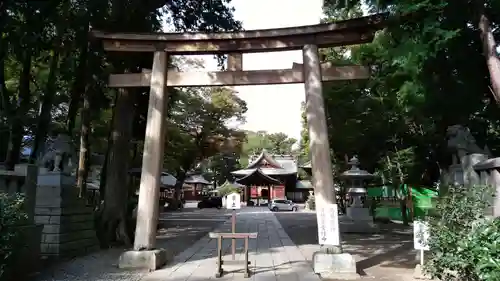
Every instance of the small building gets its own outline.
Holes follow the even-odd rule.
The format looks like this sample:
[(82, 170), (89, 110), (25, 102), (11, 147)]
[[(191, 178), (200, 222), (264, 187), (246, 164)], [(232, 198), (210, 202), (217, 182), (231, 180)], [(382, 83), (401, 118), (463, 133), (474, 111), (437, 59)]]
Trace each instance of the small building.
[(200, 200), (208, 194), (208, 188), (206, 188), (212, 184), (205, 179), (203, 175), (199, 174), (193, 174), (188, 176), (184, 182), (182, 189), (183, 191), (183, 198), (186, 200)]
[(257, 201), (256, 204), (265, 203), (269, 200), (274, 199), (282, 199), (286, 198), (298, 202), (306, 201), (308, 197), (301, 194), (309, 193), (302, 188), (297, 189), (297, 162), (295, 157), (291, 155), (274, 155), (269, 153), (264, 149), (259, 155), (255, 156), (250, 159), (250, 164), (244, 169), (233, 171), (232, 174), (237, 178), (236, 182), (246, 185), (245, 194), (248, 201)]

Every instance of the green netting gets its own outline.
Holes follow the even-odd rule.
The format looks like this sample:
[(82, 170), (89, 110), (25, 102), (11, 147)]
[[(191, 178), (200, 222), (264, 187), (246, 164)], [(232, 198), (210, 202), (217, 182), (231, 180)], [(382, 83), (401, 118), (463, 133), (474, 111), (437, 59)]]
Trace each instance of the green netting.
[[(412, 199), (413, 203), (413, 211), (414, 217), (424, 217), (433, 207), (433, 198), (437, 197), (438, 193), (437, 191), (424, 187), (410, 187), (405, 184), (399, 190), (391, 186), (381, 186), (368, 188), (368, 197), (387, 197), (396, 196), (397, 192), (402, 192), (404, 194), (408, 194), (408, 188), (411, 188)], [(394, 220), (402, 220), (402, 215), (400, 207), (394, 207), (380, 206), (375, 209), (375, 218), (388, 218)], [(409, 210), (407, 210), (409, 216)]]

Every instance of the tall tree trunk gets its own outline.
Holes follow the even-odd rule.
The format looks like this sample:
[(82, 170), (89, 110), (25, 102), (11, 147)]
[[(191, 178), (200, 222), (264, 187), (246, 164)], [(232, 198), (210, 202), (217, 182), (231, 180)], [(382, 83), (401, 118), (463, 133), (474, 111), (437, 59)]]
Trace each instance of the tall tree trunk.
[(89, 23), (87, 22), (84, 28), (81, 32), (78, 37), (79, 47), (80, 51), (78, 59), (78, 64), (76, 69), (75, 78), (74, 82), (71, 89), (71, 94), (67, 117), (66, 130), (71, 135), (73, 131), (75, 126), (75, 122), (81, 98), (81, 96), (84, 92), (87, 79), (87, 71), (88, 49), (88, 41)]
[[(10, 94), (7, 89), (5, 81), (5, 60), (7, 56), (8, 40), (6, 36), (2, 36), (0, 39), (0, 112), (6, 112), (10, 111), (10, 101), (9, 103)], [(0, 3), (0, 30), (4, 30), (6, 25), (6, 21), (8, 16), (6, 10), (7, 3)]]
[(108, 134), (107, 139), (107, 146), (103, 164), (102, 171), (100, 178), (99, 192), (101, 201), (104, 200), (106, 188), (107, 180), (107, 176), (106, 172), (108, 168), (109, 158), (111, 152), (112, 144), (113, 146), (112, 138), (112, 134), (114, 126), (114, 122), (116, 113), (115, 107), (116, 109), (116, 97), (111, 106), (112, 114), (109, 126)]
[(480, 35), (483, 47), (483, 51), (486, 61), (487, 66), (489, 71), (492, 90), (492, 93), (497, 103), (500, 103), (500, 60), (497, 54), (496, 49), (496, 44), (495, 39), (492, 32), (490, 22), (485, 12), (483, 3), (480, 8), (479, 25)]
[[(7, 56), (8, 41), (6, 37), (0, 37), (0, 118), (4, 117), (8, 117), (12, 115), (11, 111), (12, 107), (10, 104), (10, 98), (11, 94), (8, 90), (6, 86), (5, 67), (5, 60)], [(0, 162), (4, 162), (6, 154), (8, 145), (8, 139), (7, 134), (2, 133), (0, 137)], [(5, 4), (0, 4), (0, 30), (4, 29), (6, 13), (3, 9), (5, 9)]]
[(172, 201), (172, 203), (177, 205), (170, 206), (169, 204), (169, 209), (176, 209), (180, 208), (182, 203), (181, 198), (182, 187), (187, 176), (185, 170), (179, 169), (176, 172), (176, 177), (177, 181), (174, 187), (174, 199), (176, 200)]
[(26, 116), (29, 110), (31, 93), (30, 90), (31, 72), (32, 60), (32, 54), (30, 49), (26, 49), (23, 53), (22, 62), (22, 67), (19, 79), (19, 90), (18, 105), (17, 109), (12, 117), (10, 124), (11, 127), (9, 140), (9, 144), (5, 163), (6, 169), (10, 170), (14, 169), (15, 164), (19, 163), (22, 143), (24, 135), (25, 116)]
[(45, 93), (42, 98), (42, 104), (40, 114), (38, 118), (33, 148), (30, 155), (29, 162), (33, 163), (39, 158), (38, 156), (40, 149), (44, 147), (48, 131), (51, 121), (51, 112), (53, 105), (54, 98), (56, 94), (57, 90), (56, 81), (57, 83), (57, 76), (59, 64), (60, 46), (56, 46), (56, 47), (51, 57), (49, 74)]
[(88, 174), (88, 169), (89, 165), (88, 161), (90, 158), (90, 149), (89, 138), (91, 122), (90, 113), (90, 89), (84, 95), (83, 107), (81, 113), (81, 127), (80, 140), (79, 159), (77, 179), (77, 187), (79, 191), (79, 197), (84, 198), (86, 194), (86, 186)]
[(125, 89), (119, 89), (117, 95), (115, 108), (116, 112), (113, 122), (112, 145), (109, 156), (109, 160), (107, 170), (107, 181), (103, 207), (100, 214), (99, 225), (101, 236), (101, 243), (105, 245), (109, 245), (114, 242), (130, 245), (132, 242), (127, 232), (127, 220), (128, 190), (127, 186), (128, 170), (128, 166), (130, 159), (130, 140), (132, 132), (133, 115), (134, 105), (133, 92)]

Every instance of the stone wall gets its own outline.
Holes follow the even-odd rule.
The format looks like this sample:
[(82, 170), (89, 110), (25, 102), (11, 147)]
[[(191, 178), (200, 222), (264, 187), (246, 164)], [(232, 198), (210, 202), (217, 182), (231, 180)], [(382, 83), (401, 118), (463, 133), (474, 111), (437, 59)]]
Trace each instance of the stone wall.
[(94, 213), (92, 208), (87, 206), (85, 199), (78, 198), (76, 189), (72, 181), (71, 177), (58, 173), (50, 173), (39, 176), (35, 213), (35, 222), (44, 225), (42, 232), (41, 249), (42, 256), (47, 258), (62, 257), (72, 257), (84, 254), (98, 249), (98, 242), (94, 226)]

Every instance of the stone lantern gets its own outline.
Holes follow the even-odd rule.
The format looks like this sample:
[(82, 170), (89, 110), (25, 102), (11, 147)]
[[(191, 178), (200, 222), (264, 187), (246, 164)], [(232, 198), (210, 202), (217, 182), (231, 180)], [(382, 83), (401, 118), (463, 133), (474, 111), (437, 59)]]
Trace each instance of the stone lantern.
[(342, 225), (341, 229), (343, 232), (360, 233), (370, 233), (379, 231), (377, 225), (373, 223), (373, 219), (370, 213), (369, 208), (364, 206), (363, 198), (366, 198), (367, 194), (367, 190), (365, 187), (365, 182), (374, 178), (374, 175), (366, 171), (359, 168), (360, 163), (356, 156), (355, 156), (347, 163), (352, 167), (340, 175), (340, 178), (344, 181), (346, 192), (350, 199), (351, 203), (348, 205), (346, 215), (342, 219)]

